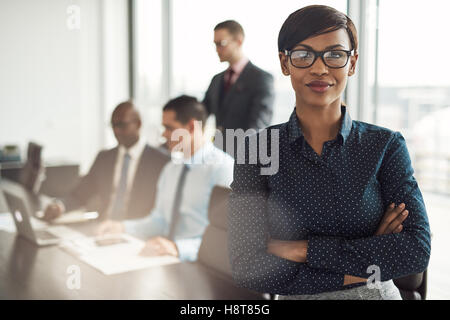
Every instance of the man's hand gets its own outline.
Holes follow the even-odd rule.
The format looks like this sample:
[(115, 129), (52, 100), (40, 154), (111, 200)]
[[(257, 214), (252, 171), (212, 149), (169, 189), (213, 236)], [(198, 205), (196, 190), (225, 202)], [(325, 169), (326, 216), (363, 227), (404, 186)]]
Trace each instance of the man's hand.
[(405, 208), (405, 204), (403, 203), (396, 207), (394, 203), (392, 203), (388, 207), (380, 224), (375, 234), (376, 235), (383, 235), (387, 234), (400, 233), (403, 228), (402, 222), (407, 218), (409, 212)]
[(176, 244), (172, 241), (166, 238), (162, 237), (155, 237), (148, 240), (145, 245), (143, 249), (141, 250), (140, 255), (145, 256), (154, 256), (171, 255), (177, 257), (179, 256), (178, 250)]
[(44, 211), (44, 215), (42, 219), (46, 221), (50, 221), (55, 219), (59, 217), (64, 213), (64, 209), (62, 205), (61, 204), (57, 202), (53, 202), (46, 207)]
[(123, 223), (122, 223), (118, 221), (111, 220), (107, 220), (103, 222), (102, 222), (97, 229), (97, 230), (96, 234), (99, 236), (103, 236), (109, 234), (120, 234), (124, 232), (125, 230)]

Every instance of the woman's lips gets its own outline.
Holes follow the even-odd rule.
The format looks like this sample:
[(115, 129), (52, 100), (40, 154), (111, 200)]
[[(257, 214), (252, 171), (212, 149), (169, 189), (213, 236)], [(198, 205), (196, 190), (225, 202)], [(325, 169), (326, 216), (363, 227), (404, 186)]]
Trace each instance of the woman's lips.
[(307, 84), (307, 86), (312, 90), (315, 92), (317, 92), (322, 93), (327, 91), (333, 85), (323, 81), (313, 81)]

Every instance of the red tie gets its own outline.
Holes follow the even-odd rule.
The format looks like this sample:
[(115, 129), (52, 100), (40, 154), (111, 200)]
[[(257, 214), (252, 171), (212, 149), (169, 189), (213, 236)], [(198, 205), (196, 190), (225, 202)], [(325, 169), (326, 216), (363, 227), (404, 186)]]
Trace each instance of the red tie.
[(224, 87), (225, 92), (228, 92), (232, 84), (232, 79), (234, 72), (232, 68), (229, 68), (227, 72), (227, 77), (225, 82)]

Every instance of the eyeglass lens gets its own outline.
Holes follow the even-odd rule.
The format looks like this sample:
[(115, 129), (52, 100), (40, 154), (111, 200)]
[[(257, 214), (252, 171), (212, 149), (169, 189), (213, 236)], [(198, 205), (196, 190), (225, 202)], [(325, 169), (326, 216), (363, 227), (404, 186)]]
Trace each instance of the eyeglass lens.
[[(343, 67), (347, 64), (349, 57), (346, 51), (340, 50), (333, 50), (327, 51), (322, 53), (323, 60), (325, 64), (329, 67), (334, 68), (339, 68)], [(304, 68), (311, 66), (314, 63), (316, 55), (320, 55), (321, 54), (316, 54), (312, 51), (306, 50), (296, 50), (291, 52), (291, 61), (294, 66)]]

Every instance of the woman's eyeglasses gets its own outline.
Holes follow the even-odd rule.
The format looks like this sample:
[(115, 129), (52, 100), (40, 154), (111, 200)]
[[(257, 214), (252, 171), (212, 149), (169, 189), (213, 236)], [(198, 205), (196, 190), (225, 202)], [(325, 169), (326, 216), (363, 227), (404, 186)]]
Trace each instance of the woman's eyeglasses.
[(319, 57), (320, 57), (326, 66), (330, 68), (337, 69), (345, 67), (349, 61), (349, 57), (352, 55), (352, 51), (342, 50), (337, 50), (317, 51), (301, 49), (302, 50), (293, 50), (291, 51), (285, 50), (285, 54), (290, 57), (291, 64), (297, 68), (308, 68), (312, 66)]

